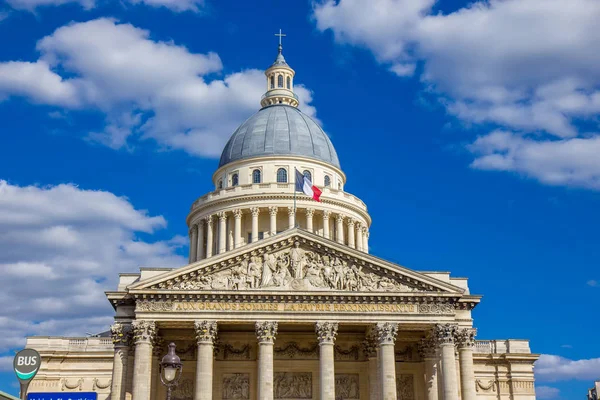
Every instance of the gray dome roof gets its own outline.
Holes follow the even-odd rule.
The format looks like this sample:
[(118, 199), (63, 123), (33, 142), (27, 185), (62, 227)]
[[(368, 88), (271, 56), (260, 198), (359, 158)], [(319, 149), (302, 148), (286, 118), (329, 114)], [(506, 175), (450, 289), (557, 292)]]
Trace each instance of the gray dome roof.
[(238, 160), (255, 157), (278, 155), (289, 155), (307, 157), (326, 162), (340, 168), (337, 154), (329, 138), (316, 122), (296, 108), (285, 105), (273, 105), (260, 110), (243, 123), (233, 134), (226, 145), (220, 158), (219, 167)]

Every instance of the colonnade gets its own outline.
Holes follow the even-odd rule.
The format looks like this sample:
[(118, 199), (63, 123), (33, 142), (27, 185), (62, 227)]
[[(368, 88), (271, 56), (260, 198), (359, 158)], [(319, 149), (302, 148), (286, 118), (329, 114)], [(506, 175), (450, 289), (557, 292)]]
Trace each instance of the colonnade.
[[(296, 222), (296, 215), (299, 210), (304, 211), (305, 223), (303, 224), (309, 232), (314, 233), (314, 218), (321, 218), (323, 228), (320, 233), (326, 238), (367, 253), (369, 247), (368, 242), (369, 234), (368, 227), (363, 223), (340, 213), (333, 213), (328, 210), (319, 211), (312, 208), (299, 209), (271, 206), (266, 209), (255, 207), (247, 209), (237, 209), (229, 211), (223, 211), (203, 217), (200, 221), (192, 225), (189, 231), (190, 243), (189, 263), (195, 262), (242, 246), (244, 242), (242, 235), (242, 218), (244, 214), (251, 214), (251, 221), (250, 242), (253, 243), (259, 240), (259, 217), (262, 212), (269, 212), (269, 230), (266, 232), (267, 236), (273, 236), (279, 231), (294, 228)], [(287, 212), (288, 218), (287, 225), (282, 227), (277, 225), (277, 216), (279, 212)], [(330, 219), (333, 215), (336, 222), (334, 235), (330, 235)], [(228, 234), (228, 229), (232, 224), (233, 219), (233, 227)]]
[[(473, 364), (474, 330), (470, 328), (459, 329), (455, 324), (441, 324), (435, 326), (430, 335), (419, 343), (418, 349), (424, 363), (426, 400), (459, 400), (458, 382), (460, 378), (461, 400), (476, 400), (475, 382)], [(396, 364), (394, 346), (398, 330), (398, 323), (382, 322), (370, 326), (365, 337), (364, 349), (369, 363), (369, 399), (374, 400), (397, 400), (396, 375)], [(160, 356), (153, 362), (152, 349), (157, 340), (155, 321), (137, 320), (132, 323), (134, 348), (132, 400), (153, 400), (151, 382), (159, 378), (153, 364), (157, 363)], [(213, 400), (213, 380), (214, 347), (218, 333), (217, 320), (199, 320), (194, 323), (197, 351), (195, 390), (194, 400)], [(276, 321), (255, 321), (255, 330), (258, 347), (257, 376), (257, 400), (273, 400), (274, 392), (274, 347), (279, 325)], [(338, 323), (330, 321), (315, 322), (315, 331), (319, 346), (319, 383), (321, 400), (336, 400), (334, 346), (338, 331)], [(114, 335), (115, 349), (111, 394), (111, 400), (124, 400), (129, 352), (124, 335)], [(459, 353), (459, 374), (456, 369), (455, 346)]]

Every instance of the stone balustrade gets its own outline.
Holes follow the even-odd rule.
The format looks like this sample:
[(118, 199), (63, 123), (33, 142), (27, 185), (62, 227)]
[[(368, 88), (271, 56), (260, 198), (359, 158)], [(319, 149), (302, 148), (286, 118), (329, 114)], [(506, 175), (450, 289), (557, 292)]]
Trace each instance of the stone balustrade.
[(111, 337), (85, 337), (75, 338), (39, 337), (36, 337), (28, 339), (28, 344), (42, 353), (46, 349), (54, 351), (81, 351), (90, 352), (97, 351), (101, 352), (113, 349), (113, 341)]
[(481, 354), (527, 354), (531, 353), (528, 340), (507, 339), (509, 340), (476, 340), (475, 345), (474, 352)]

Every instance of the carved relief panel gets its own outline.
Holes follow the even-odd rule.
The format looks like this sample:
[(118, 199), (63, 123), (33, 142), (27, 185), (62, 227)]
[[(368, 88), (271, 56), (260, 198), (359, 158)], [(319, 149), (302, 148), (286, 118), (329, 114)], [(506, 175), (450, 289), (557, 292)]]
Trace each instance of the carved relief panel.
[(185, 378), (180, 381), (179, 385), (177, 385), (173, 391), (172, 396), (172, 400), (194, 400), (194, 380), (191, 378)]
[(224, 374), (223, 377), (222, 396), (222, 400), (250, 400), (250, 379), (249, 374), (245, 373), (234, 373), (232, 374)]
[(397, 400), (415, 400), (414, 391), (414, 376), (411, 374), (398, 374), (397, 377), (396, 382)]
[(335, 374), (335, 396), (336, 400), (360, 400), (359, 374)]
[(308, 372), (283, 372), (274, 374), (274, 397), (276, 400), (281, 399), (291, 400), (312, 399), (312, 373)]

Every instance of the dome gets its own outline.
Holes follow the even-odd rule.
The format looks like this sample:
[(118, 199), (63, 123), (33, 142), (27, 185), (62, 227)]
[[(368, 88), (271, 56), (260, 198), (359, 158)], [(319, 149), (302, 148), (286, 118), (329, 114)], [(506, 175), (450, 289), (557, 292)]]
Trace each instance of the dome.
[(280, 155), (300, 156), (319, 160), (340, 168), (337, 154), (331, 142), (325, 133), (315, 121), (294, 107), (283, 105), (273, 105), (262, 109), (248, 119), (235, 131), (223, 150), (219, 163), (219, 167), (235, 161), (254, 157)]

